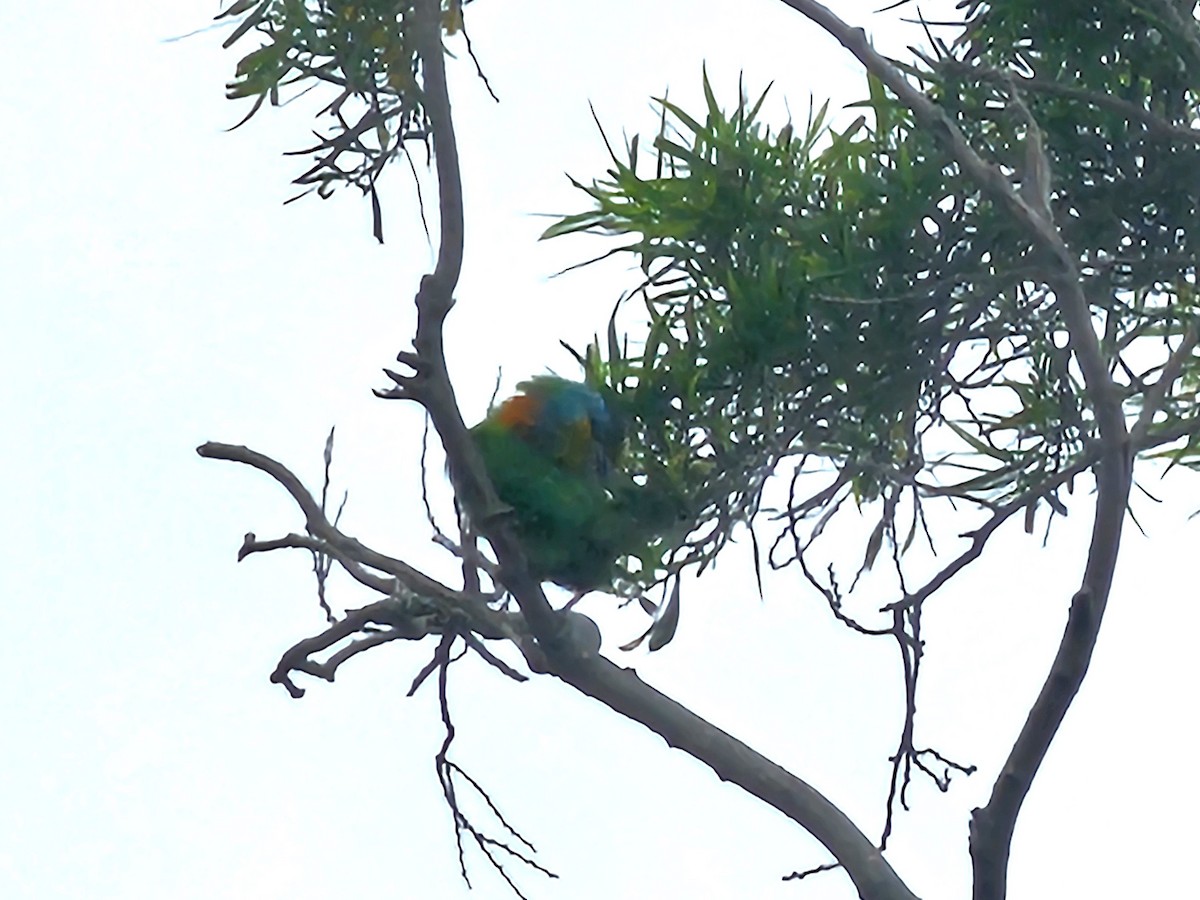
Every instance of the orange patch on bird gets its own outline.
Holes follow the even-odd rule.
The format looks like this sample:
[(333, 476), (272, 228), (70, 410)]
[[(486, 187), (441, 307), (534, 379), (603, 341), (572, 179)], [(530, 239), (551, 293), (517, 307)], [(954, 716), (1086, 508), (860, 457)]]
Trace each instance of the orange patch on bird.
[(512, 429), (525, 429), (532, 428), (535, 423), (542, 404), (530, 396), (523, 394), (518, 394), (504, 401), (495, 413), (495, 420), (505, 427)]

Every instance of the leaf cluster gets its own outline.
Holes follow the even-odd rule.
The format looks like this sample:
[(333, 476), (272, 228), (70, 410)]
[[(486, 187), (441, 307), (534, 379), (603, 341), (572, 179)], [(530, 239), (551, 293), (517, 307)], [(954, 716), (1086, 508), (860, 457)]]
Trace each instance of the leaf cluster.
[[(632, 139), (601, 179), (576, 185), (589, 197), (589, 209), (557, 220), (544, 236), (591, 232), (623, 239), (613, 253), (633, 253), (643, 276), (628, 296), (640, 299), (649, 323), (640, 340), (610, 338), (593, 348), (631, 418), (632, 467), (662, 465), (693, 516), (683, 559), (704, 565), (759, 508), (766, 480), (786, 458), (836, 473), (830, 485), (806, 496), (793, 487), (782, 515), (801, 555), (797, 524), (808, 518), (813, 538), (844, 501), (882, 501), (882, 515), (865, 562), (869, 564), (886, 536), (893, 547), (910, 545), (928, 497), (962, 499), (991, 510), (1013, 503), (1065, 513), (1062, 493), (1086, 467), (1098, 434), (1052, 289), (1054, 267), (1008, 212), (958, 169), (931, 131), (916, 127), (909, 111), (872, 79), (859, 119), (843, 130), (829, 127), (825, 106), (811, 113), (805, 127), (771, 128), (761, 120), (765, 93), (752, 102), (741, 89), (733, 109), (723, 110), (705, 76), (705, 109), (698, 117), (663, 97), (660, 127), (648, 154)], [(968, 4), (960, 37), (907, 69), (973, 147), (1024, 192), (1037, 187), (1078, 263), (1112, 369), (1135, 421), (1195, 321), (1195, 211), (1200, 198), (1194, 57), (1200, 33), (1190, 15), (1166, 37), (1167, 0), (1153, 3), (1158, 18), (1132, 3), (1029, 3)], [(1200, 363), (1188, 349), (1178, 361), (1182, 387), (1160, 392), (1139, 449), (1150, 450), (1196, 432), (1194, 401)], [(911, 514), (906, 537), (896, 534), (901, 499)], [(1186, 438), (1181, 460), (1195, 465), (1197, 448)], [(1040, 158), (1050, 162), (1047, 174), (1030, 168)]]
[[(236, 0), (217, 17), (236, 19), (236, 29), (223, 44), (227, 49), (251, 34), (260, 37), (260, 44), (240, 58), (226, 92), (229, 99), (253, 99), (252, 107), (236, 128), (248, 121), (268, 101), (277, 107), (284, 88), (295, 87), (298, 94), (323, 86), (332, 88), (336, 94), (317, 114), (333, 123), (322, 132), (314, 132), (319, 143), (291, 154), (312, 157), (313, 165), (294, 180), (305, 189), (298, 197), (313, 191), (325, 199), (340, 185), (352, 185), (372, 198), (375, 237), (382, 241), (382, 224), (375, 184), (386, 166), (405, 153), (406, 141), (427, 141), (428, 125), (422, 103), (420, 62), (413, 38), (414, 0)], [(462, 0), (441, 0), (443, 30), (450, 34), (462, 29)]]

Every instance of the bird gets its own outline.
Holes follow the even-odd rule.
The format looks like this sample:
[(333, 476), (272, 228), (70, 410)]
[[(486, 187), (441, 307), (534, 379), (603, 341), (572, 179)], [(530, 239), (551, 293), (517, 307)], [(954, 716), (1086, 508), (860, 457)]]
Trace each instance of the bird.
[(626, 506), (618, 503), (607, 486), (616, 473), (625, 438), (623, 424), (613, 402), (590, 385), (544, 374), (518, 384), (518, 393), (493, 408), (484, 420), (470, 430), (499, 498), (512, 510), (513, 525), (524, 548), (532, 575), (578, 592), (611, 587), (617, 561), (625, 548)]
[(552, 459), (561, 468), (577, 474), (590, 474), (602, 480), (611, 473), (625, 440), (624, 426), (612, 403), (596, 389), (586, 384), (551, 375), (536, 376), (517, 385), (519, 393), (506, 400), (489, 415), (489, 419), (510, 430), (521, 439)]

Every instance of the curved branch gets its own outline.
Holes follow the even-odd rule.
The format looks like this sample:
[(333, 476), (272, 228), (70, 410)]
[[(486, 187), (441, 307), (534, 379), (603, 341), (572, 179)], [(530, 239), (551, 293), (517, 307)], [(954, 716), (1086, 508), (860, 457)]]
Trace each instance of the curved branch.
[(418, 318), (414, 343), (415, 353), (400, 353), (396, 359), (413, 369), (413, 376), (386, 372), (396, 385), (392, 390), (375, 392), (383, 398), (416, 399), (426, 408), (445, 448), (450, 476), (456, 492), (475, 525), (492, 546), (500, 563), (504, 584), (517, 601), (539, 643), (551, 643), (561, 635), (561, 621), (544, 596), (540, 584), (529, 575), (522, 548), (505, 521), (506, 509), (497, 496), (459, 411), (446, 366), (443, 339), (443, 323), (452, 306), (463, 259), (463, 204), (461, 174), (446, 79), (439, 0), (417, 0), (414, 34), (422, 65), (423, 101), (429, 119), (438, 175), (441, 224), (437, 264), (433, 272), (423, 278), (416, 299)]
[[(260, 470), (271, 476), (287, 490), (305, 515), (307, 531), (339, 552), (339, 558), (343, 554), (361, 564), (390, 574), (416, 595), (458, 600), (458, 593), (402, 561), (374, 551), (343, 533), (329, 522), (320, 506), (296, 476), (285, 466), (272, 458), (243, 446), (213, 442), (207, 442), (195, 449), (200, 457), (238, 462)], [(239, 559), (248, 553), (262, 548), (244, 546)], [(368, 583), (375, 589), (387, 592), (384, 588)]]
[[(975, 900), (1002, 900), (1006, 895), (1007, 865), (1016, 818), (1048, 748), (1086, 674), (1110, 592), (1132, 480), (1132, 450), (1119, 388), (1111, 377), (1083, 288), (1078, 262), (1065, 243), (1045, 205), (1035, 208), (1016, 190), (1000, 168), (987, 162), (972, 148), (949, 115), (905, 78), (901, 70), (873, 49), (862, 28), (853, 28), (815, 0), (782, 0), (813, 21), (841, 43), (912, 111), (917, 121), (941, 142), (947, 153), (979, 187), (1000, 203), (1055, 265), (1046, 275), (1070, 336), (1070, 346), (1079, 365), (1100, 435), (1096, 472), (1097, 496), (1090, 546), (1080, 589), (1074, 597), (1066, 631), (1045, 683), (997, 779), (988, 805), (972, 813), (971, 834)], [(1034, 171), (1049, 171), (1049, 164), (1038, 137), (1036, 122), (1028, 121), (1027, 162)]]
[(1129, 120), (1142, 124), (1149, 133), (1159, 137), (1180, 139), (1193, 143), (1200, 143), (1200, 129), (1173, 125), (1141, 106), (1108, 94), (1095, 92), (1063, 84), (1052, 79), (1037, 77), (1013, 77), (1008, 73), (986, 66), (969, 64), (951, 57), (944, 57), (937, 62), (939, 67), (959, 77), (971, 76), (990, 83), (1008, 86), (1015, 84), (1025, 90), (1064, 97), (1123, 115)]
[[(378, 552), (351, 538), (329, 523), (317, 502), (287, 466), (244, 446), (209, 442), (196, 449), (202, 457), (240, 462), (265, 472), (286, 488), (305, 516), (307, 528), (313, 538), (293, 534), (278, 540), (261, 542), (252, 533), (247, 535), (239, 552), (239, 561), (251, 553), (288, 548), (301, 548), (330, 554), (361, 584), (391, 597), (406, 594), (429, 607), (428, 612), (443, 619), (456, 617), (464, 627), (486, 639), (512, 641), (529, 658), (541, 666), (542, 655), (529, 646), (528, 633), (521, 616), (491, 609), (481, 595), (453, 590), (402, 561)], [(395, 601), (384, 601), (365, 608), (369, 614), (396, 617)], [(427, 629), (419, 634), (406, 635), (415, 639), (433, 633), (443, 633), (443, 628)], [(381, 578), (365, 569), (374, 569), (391, 575), (392, 579)], [(342, 623), (336, 624), (321, 637), (330, 637)], [(414, 613), (409, 609), (405, 614), (410, 620)]]
[(619, 713), (650, 728), (673, 747), (678, 748), (712, 768), (720, 779), (736, 784), (802, 825), (840, 862), (865, 900), (917, 900), (879, 850), (837, 806), (801, 779), (642, 681), (635, 671), (621, 667), (598, 655), (586, 659), (550, 661), (552, 674)]

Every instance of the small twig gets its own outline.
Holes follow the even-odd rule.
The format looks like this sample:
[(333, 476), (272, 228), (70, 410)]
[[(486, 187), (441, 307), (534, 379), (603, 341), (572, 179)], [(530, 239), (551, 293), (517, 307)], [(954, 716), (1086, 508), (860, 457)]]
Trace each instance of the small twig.
[[(947, 791), (950, 784), (950, 770), (955, 770), (965, 775), (974, 774), (977, 770), (977, 766), (960, 764), (947, 758), (933, 748), (913, 749), (913, 756), (915, 763), (932, 778), (941, 791)], [(933, 756), (944, 768), (944, 774), (939, 777), (921, 761), (923, 756)]]
[(483, 70), (474, 50), (469, 34), (464, 21), (461, 25), (461, 29), (467, 48), (468, 54), (475, 66), (477, 75), (483, 82), (486, 90), (495, 102), (500, 103), (499, 99), (486, 75)]
[(474, 651), (486, 662), (513, 680), (524, 683), (529, 677), (517, 671), (501, 660), (488, 650), (484, 644), (469, 632), (463, 632), (462, 636), (467, 646)]
[[(352, 612), (317, 636), (300, 641), (284, 653), (270, 679), (274, 683), (283, 685), (292, 697), (298, 699), (304, 696), (305, 691), (294, 684), (290, 674), (297, 670), (332, 683), (340, 665), (352, 656), (378, 644), (397, 639), (419, 640), (433, 633), (429, 625), (403, 613), (396, 601), (385, 600)], [(333, 656), (325, 664), (316, 661), (311, 657), (373, 624), (386, 625), (390, 630), (372, 634)]]
[(422, 667), (414, 678), (406, 695), (408, 697), (412, 697), (420, 687), (427, 679), (429, 675), (436, 671), (443, 661), (443, 653), (441, 644), (439, 644), (429, 662)]
[(988, 66), (968, 63), (952, 58), (941, 59), (937, 67), (959, 76), (968, 76), (1007, 86), (1014, 83), (1024, 90), (1064, 97), (1118, 113), (1145, 126), (1148, 133), (1165, 138), (1180, 139), (1200, 144), (1200, 130), (1173, 125), (1141, 106), (1107, 93), (1098, 93), (1039, 77), (1015, 77), (1010, 73)]
[(479, 794), (505, 830), (532, 852), (536, 852), (532, 844), (509, 824), (485, 789), (459, 766), (450, 760), (448, 754), (456, 734), (450, 712), (448, 697), (448, 668), (455, 658), (450, 655), (454, 636), (446, 635), (438, 647), (433, 660), (425, 669), (432, 667), (438, 672), (438, 697), (445, 736), (435, 759), (435, 767), (454, 826), (461, 875), (467, 885), (471, 885), (467, 869), (463, 839), (464, 834), (470, 836), (492, 866), (518, 897), (527, 900), (494, 852), (498, 850), (551, 878), (558, 876), (504, 841), (493, 838), (481, 832), (461, 810), (454, 784), (454, 776), (459, 775)]
[[(326, 585), (333, 558), (323, 550), (312, 549), (313, 569), (317, 582), (319, 604), (326, 616), (327, 621), (332, 624), (336, 618), (326, 598)], [(331, 427), (325, 446), (323, 457), (324, 461), (324, 473), (320, 504), (321, 513), (327, 513), (328, 494), (331, 481), (331, 469), (335, 427)], [(348, 497), (348, 493), (343, 500), (333, 521), (335, 527), (340, 518)]]
[(838, 862), (834, 862), (824, 864), (802, 871), (795, 872), (783, 877), (784, 881), (794, 880), (798, 881), (819, 873), (833, 871), (842, 868), (842, 864)]
[(243, 544), (238, 553), (238, 562), (255, 553), (269, 552), (281, 549), (305, 549), (315, 554), (320, 553), (338, 561), (349, 575), (363, 585), (385, 595), (389, 595), (395, 592), (395, 579), (382, 577), (368, 571), (351, 556), (329, 542), (308, 535), (290, 534), (282, 538), (270, 540), (259, 540), (253, 532), (244, 535)]
[(1194, 321), (1189, 324), (1181, 343), (1170, 355), (1159, 377), (1146, 391), (1143, 397), (1142, 408), (1138, 418), (1130, 433), (1130, 441), (1136, 445), (1142, 441), (1151, 425), (1156, 414), (1162, 407), (1170, 390), (1181, 375), (1183, 368), (1200, 338), (1200, 331), (1197, 327), (1197, 323)]

